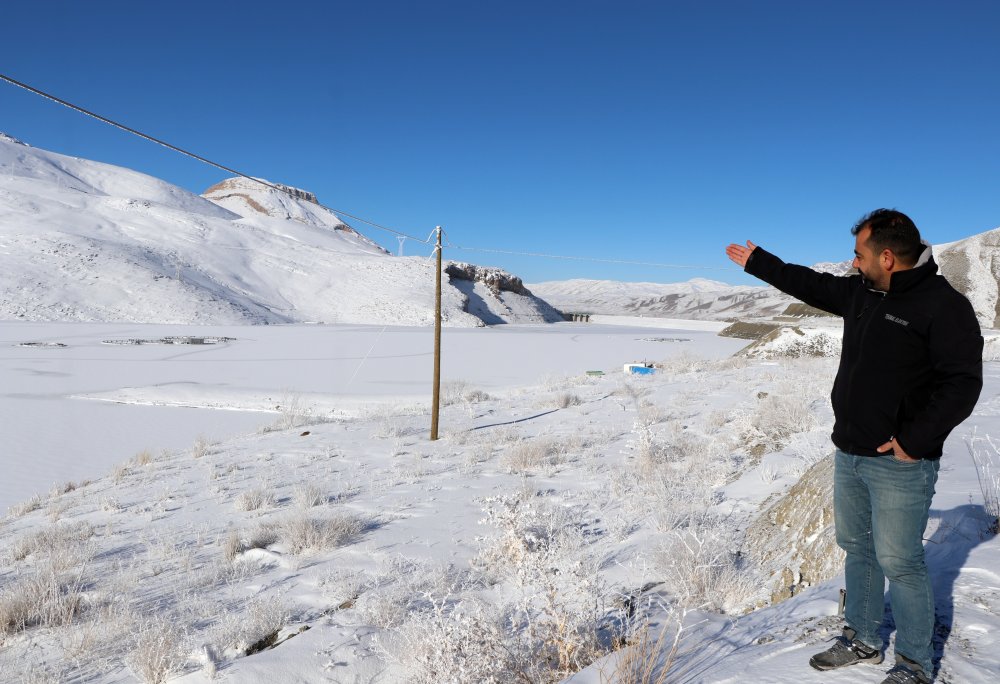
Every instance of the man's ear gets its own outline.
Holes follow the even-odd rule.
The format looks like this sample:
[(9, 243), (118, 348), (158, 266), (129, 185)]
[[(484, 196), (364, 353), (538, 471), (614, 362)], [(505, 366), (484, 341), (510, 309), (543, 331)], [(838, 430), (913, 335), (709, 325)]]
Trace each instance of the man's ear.
[(880, 257), (881, 265), (885, 271), (892, 271), (896, 260), (893, 252), (889, 249), (885, 249), (881, 252)]

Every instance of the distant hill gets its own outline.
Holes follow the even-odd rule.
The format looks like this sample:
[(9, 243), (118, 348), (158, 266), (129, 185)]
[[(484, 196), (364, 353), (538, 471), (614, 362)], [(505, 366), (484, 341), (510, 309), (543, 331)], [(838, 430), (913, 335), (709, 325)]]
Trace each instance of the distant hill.
[[(426, 325), (433, 323), (434, 265), (424, 257), (394, 257), (321, 206), (312, 192), (284, 187), (286, 194), (244, 178), (226, 179), (200, 196), (156, 178), (123, 168), (41, 150), (0, 133), (0, 319), (222, 324), (258, 324), (302, 322)], [(474, 326), (489, 323), (552, 321), (559, 314), (523, 288), (490, 287), (461, 273), (445, 278), (442, 313), (447, 325)]]
[(722, 320), (750, 317), (761, 317), (779, 315), (795, 300), (772, 288), (764, 286), (735, 286), (711, 280), (697, 279), (680, 283), (629, 283), (625, 282), (576, 279), (528, 284), (531, 290), (561, 311), (613, 315), (638, 315), (671, 318)]

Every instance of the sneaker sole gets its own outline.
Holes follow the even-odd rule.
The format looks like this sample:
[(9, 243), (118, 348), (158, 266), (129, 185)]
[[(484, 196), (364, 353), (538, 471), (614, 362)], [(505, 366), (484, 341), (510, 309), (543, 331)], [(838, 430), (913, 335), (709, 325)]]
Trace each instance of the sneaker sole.
[(875, 665), (881, 664), (884, 660), (884, 655), (880, 654), (878, 658), (865, 659), (861, 659), (841, 665), (828, 665), (817, 664), (810, 658), (809, 664), (812, 668), (821, 671), (827, 671), (860, 664), (865, 663)]

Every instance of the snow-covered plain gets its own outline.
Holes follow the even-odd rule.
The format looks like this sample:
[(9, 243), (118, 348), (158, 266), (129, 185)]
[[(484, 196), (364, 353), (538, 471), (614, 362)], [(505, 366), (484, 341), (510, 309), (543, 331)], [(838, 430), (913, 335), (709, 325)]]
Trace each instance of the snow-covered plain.
[[(372, 326), (203, 327), (72, 324), (2, 325), (3, 411), (25, 406), (4, 429), (8, 476), (36, 462), (42, 476), (1, 493), (12, 509), (0, 522), (0, 682), (131, 681), (236, 682), (609, 682), (625, 649), (606, 655), (625, 621), (636, 631), (623, 635), (634, 644), (648, 616), (652, 636), (687, 610), (670, 682), (880, 682), (885, 667), (819, 674), (806, 661), (838, 631), (836, 578), (769, 607), (768, 569), (756, 566), (742, 535), (764, 502), (781, 496), (809, 467), (830, 454), (828, 393), (835, 360), (730, 357), (743, 343), (702, 330), (567, 324), (445, 330), (442, 440), (428, 441), (431, 330)], [(1000, 432), (1000, 366), (988, 363), (986, 388), (976, 413), (948, 441), (926, 545), (938, 596), (941, 682), (988, 682), (1000, 672), (1000, 556), (966, 439), (975, 434), (977, 452), (1000, 473), (1000, 458), (984, 438)], [(149, 440), (94, 448), (94, 437), (125, 424), (153, 435), (162, 422), (181, 444)], [(151, 340), (184, 335), (236, 338), (206, 346), (101, 344), (106, 340)], [(98, 406), (83, 430), (56, 436), (60, 413), (70, 406)], [(662, 361), (653, 376), (625, 377), (623, 362)], [(214, 430), (179, 428), (198, 415), (218, 420)], [(21, 451), (33, 437), (58, 449)]]

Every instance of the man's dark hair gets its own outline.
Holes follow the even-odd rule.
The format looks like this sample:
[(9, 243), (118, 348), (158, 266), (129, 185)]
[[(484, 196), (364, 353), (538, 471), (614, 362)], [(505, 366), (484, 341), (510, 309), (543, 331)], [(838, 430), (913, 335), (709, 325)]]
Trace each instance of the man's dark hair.
[(906, 266), (914, 266), (923, 248), (919, 232), (912, 220), (902, 212), (882, 208), (875, 210), (861, 218), (851, 230), (852, 235), (856, 235), (868, 226), (871, 230), (867, 243), (876, 255), (880, 254), (883, 250), (888, 249)]

